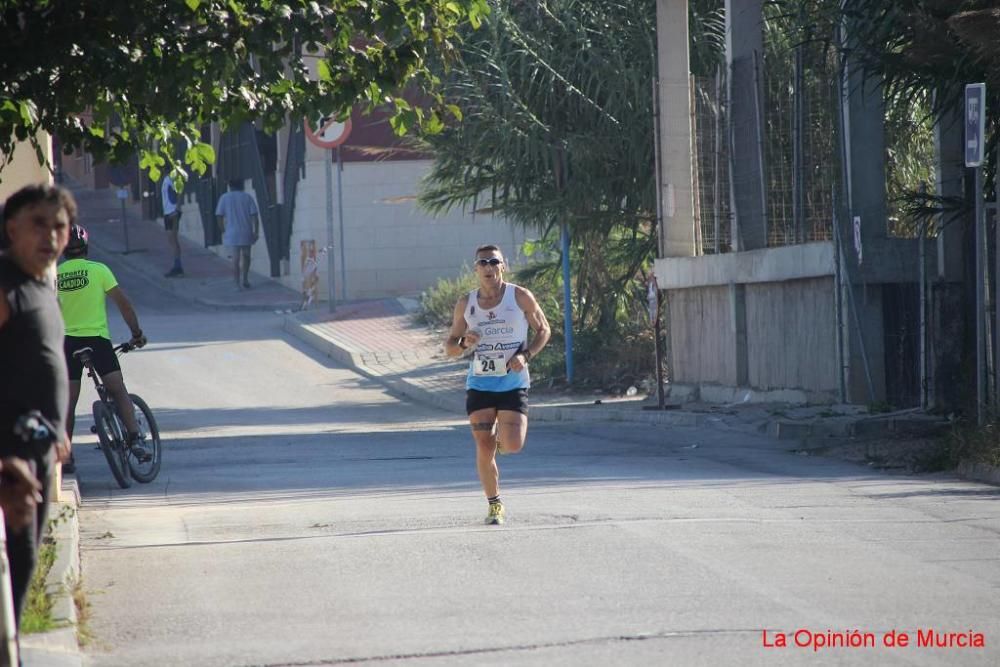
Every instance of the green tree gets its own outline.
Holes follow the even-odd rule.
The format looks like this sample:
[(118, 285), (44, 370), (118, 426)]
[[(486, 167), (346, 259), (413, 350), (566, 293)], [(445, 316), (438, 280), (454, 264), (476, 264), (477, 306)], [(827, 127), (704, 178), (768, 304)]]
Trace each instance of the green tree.
[[(894, 115), (904, 123), (911, 121), (904, 109), (891, 110), (894, 105), (924, 107), (933, 118), (961, 103), (965, 83), (987, 81), (988, 109), (996, 109), (1000, 101), (1000, 51), (997, 47), (996, 30), (1000, 25), (1000, 10), (994, 0), (959, 0), (952, 2), (933, 0), (899, 0), (890, 3), (873, 0), (844, 0), (842, 7), (834, 3), (830, 11), (838, 12), (849, 27), (850, 38), (845, 55), (858, 61), (868, 73), (881, 77), (884, 83), (891, 122)], [(997, 140), (997, 114), (988, 117), (989, 155), (994, 157)]]
[[(571, 228), (577, 343), (584, 361), (606, 357), (608, 341), (620, 345), (620, 335), (637, 320), (637, 283), (644, 278), (656, 246), (656, 208), (653, 89), (656, 55), (656, 5), (654, 0), (550, 0), (542, 2), (491, 2), (491, 12), (482, 30), (465, 36), (460, 55), (444, 83), (445, 97), (459, 106), (463, 121), (426, 140), (435, 162), (420, 195), (421, 204), (435, 212), (463, 206), (504, 216), (511, 222), (537, 231), (541, 239), (530, 248), (538, 261), (517, 275), (531, 286), (537, 280), (554, 288), (547, 291), (555, 299), (559, 279), (558, 230), (563, 222)], [(707, 58), (717, 58), (723, 42), (719, 2), (691, 4), (709, 10), (692, 12), (692, 37), (695, 68)]]
[[(438, 125), (444, 108), (440, 97), (431, 93), (428, 107), (416, 110), (394, 94), (409, 83), (432, 89), (436, 81), (427, 68), (432, 56), (447, 63), (456, 52), (456, 29), (465, 24), (477, 26), (488, 11), (486, 0), (265, 0), (142, 0), (97, 2), (40, 0), (28, 1), (0, 0), (0, 151), (10, 156), (15, 140), (32, 140), (40, 129), (58, 137), (64, 149), (82, 148), (100, 159), (120, 160), (139, 150), (142, 165), (155, 181), (162, 166), (173, 163), (173, 148), (178, 142), (185, 147), (184, 163), (201, 172), (214, 157), (210, 147), (200, 141), (200, 128), (211, 121), (229, 125), (257, 118), (271, 131), (285, 122), (287, 114), (346, 113), (353, 105), (394, 107), (398, 127), (408, 127), (426, 120)], [(310, 76), (310, 60), (316, 64), (317, 80)]]

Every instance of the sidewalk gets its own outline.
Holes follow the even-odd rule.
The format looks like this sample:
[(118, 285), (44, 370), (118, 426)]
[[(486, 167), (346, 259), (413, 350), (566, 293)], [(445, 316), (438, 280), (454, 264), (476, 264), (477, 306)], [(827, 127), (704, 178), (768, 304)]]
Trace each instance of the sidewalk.
[(252, 266), (250, 275), (251, 289), (237, 290), (233, 279), (231, 262), (209, 250), (184, 238), (180, 238), (184, 276), (168, 279), (163, 276), (174, 260), (161, 221), (142, 220), (138, 204), (126, 206), (126, 214), (128, 242), (126, 251), (125, 232), (121, 220), (121, 203), (115, 198), (113, 190), (73, 190), (79, 205), (79, 219), (90, 235), (91, 244), (113, 264), (125, 264), (148, 280), (184, 299), (212, 308), (230, 310), (270, 310), (285, 311), (297, 309), (301, 303), (301, 295), (258, 271), (268, 272), (268, 266)]
[[(465, 378), (469, 361), (447, 358), (443, 351), (443, 332), (435, 333), (417, 323), (412, 315), (417, 303), (409, 299), (387, 299), (342, 306), (333, 314), (324, 310), (290, 314), (285, 316), (284, 329), (322, 352), (368, 377), (380, 382), (396, 393), (465, 418)], [(766, 430), (773, 416), (761, 405), (739, 407), (704, 404), (672, 405), (666, 410), (657, 410), (655, 398), (610, 396), (591, 392), (551, 393), (536, 390), (531, 396), (531, 419), (538, 421), (622, 421), (681, 426), (715, 425), (755, 432)]]
[[(285, 316), (284, 327), (286, 331), (347, 366), (383, 384), (396, 393), (461, 417), (465, 417), (465, 383), (468, 361), (449, 358), (443, 353), (443, 333), (435, 333), (416, 322), (413, 315), (417, 303), (409, 299), (387, 299), (339, 306), (337, 312), (317, 311), (295, 313)], [(582, 393), (562, 395), (535, 393), (531, 402), (532, 420), (568, 421), (621, 420), (692, 426), (702, 424), (706, 416), (684, 411), (643, 411), (643, 400), (636, 398), (623, 399)]]
[[(450, 359), (443, 354), (444, 332), (433, 332), (416, 322), (413, 313), (418, 306), (412, 299), (389, 299), (344, 305), (330, 314), (322, 303), (318, 310), (285, 315), (284, 329), (329, 356), (405, 396), (464, 417), (466, 360)], [(687, 402), (688, 386), (676, 398), (668, 398), (666, 410), (658, 410), (656, 397), (621, 397), (582, 392), (559, 394), (536, 389), (531, 396), (531, 418), (546, 421), (622, 421), (683, 426), (716, 425), (769, 435), (780, 440), (804, 440), (903, 432), (940, 424), (940, 420), (910, 411), (872, 416), (865, 407), (852, 405), (797, 406), (789, 404), (738, 402), (729, 403)]]

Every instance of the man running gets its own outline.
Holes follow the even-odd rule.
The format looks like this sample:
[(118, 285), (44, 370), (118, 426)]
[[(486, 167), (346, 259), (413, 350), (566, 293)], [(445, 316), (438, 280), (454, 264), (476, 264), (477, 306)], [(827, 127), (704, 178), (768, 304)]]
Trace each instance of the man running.
[(66, 259), (58, 268), (58, 298), (65, 325), (64, 349), (69, 373), (69, 407), (66, 420), (67, 436), (72, 440), (75, 418), (75, 409), (81, 389), (82, 365), (72, 354), (86, 347), (92, 348), (94, 366), (115, 402), (127, 432), (127, 443), (140, 462), (149, 456), (141, 446), (139, 430), (134, 411), (111, 340), (106, 309), (106, 297), (110, 297), (115, 303), (132, 334), (131, 344), (141, 348), (146, 342), (133, 306), (118, 284), (114, 275), (105, 264), (87, 259), (88, 249), (88, 234), (82, 226), (75, 224), (70, 229), (69, 241), (64, 252)]
[[(500, 498), (496, 453), (511, 454), (519, 452), (524, 446), (528, 424), (527, 390), (531, 386), (527, 363), (545, 347), (551, 334), (548, 322), (532, 293), (526, 289), (503, 280), (504, 257), (496, 245), (484, 245), (476, 249), (475, 266), (479, 287), (457, 301), (453, 321), (445, 346), (446, 355), (459, 358), (469, 350), (473, 351), (467, 378), (467, 410), (476, 447), (477, 471), (490, 508), (485, 522), (489, 525), (499, 525), (505, 522), (505, 510)], [(529, 327), (533, 333), (530, 345), (527, 339)]]

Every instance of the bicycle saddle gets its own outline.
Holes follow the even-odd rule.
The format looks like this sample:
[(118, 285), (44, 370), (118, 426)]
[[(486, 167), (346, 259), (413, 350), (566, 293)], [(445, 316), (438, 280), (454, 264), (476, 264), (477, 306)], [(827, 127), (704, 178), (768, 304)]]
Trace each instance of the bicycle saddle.
[(89, 347), (84, 347), (79, 350), (75, 351), (72, 356), (82, 362), (89, 358), (93, 354), (93, 349)]

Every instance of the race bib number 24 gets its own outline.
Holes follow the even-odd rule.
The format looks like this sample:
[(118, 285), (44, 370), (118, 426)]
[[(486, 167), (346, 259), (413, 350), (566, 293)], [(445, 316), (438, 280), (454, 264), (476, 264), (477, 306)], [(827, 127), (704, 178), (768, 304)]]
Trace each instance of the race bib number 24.
[(475, 354), (474, 361), (474, 374), (478, 376), (505, 376), (507, 372), (505, 356), (501, 350), (500, 352), (479, 352)]

